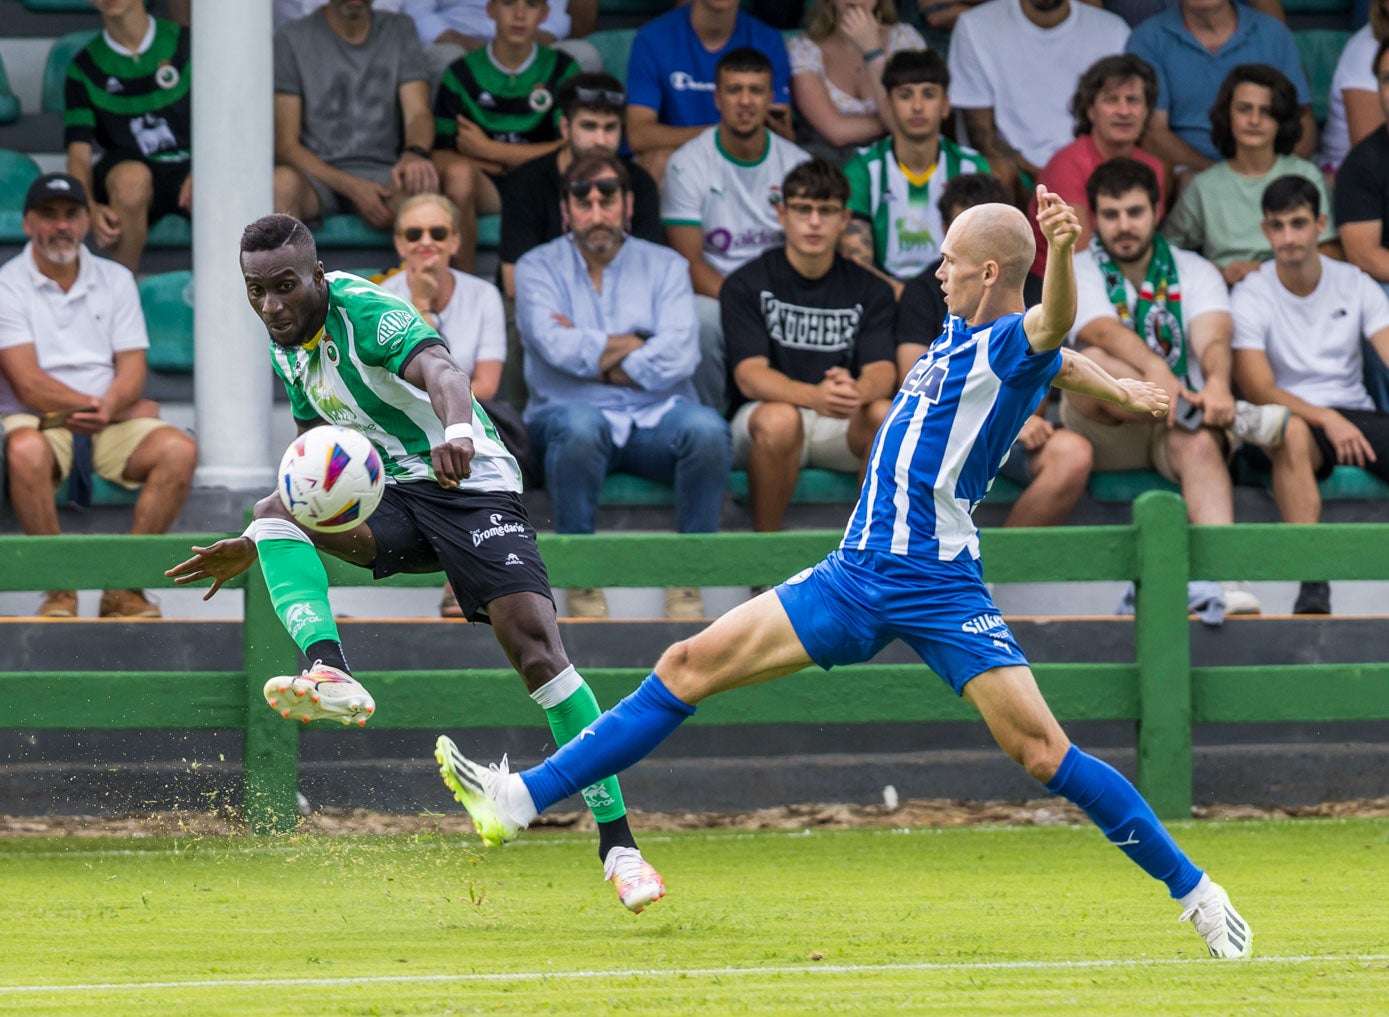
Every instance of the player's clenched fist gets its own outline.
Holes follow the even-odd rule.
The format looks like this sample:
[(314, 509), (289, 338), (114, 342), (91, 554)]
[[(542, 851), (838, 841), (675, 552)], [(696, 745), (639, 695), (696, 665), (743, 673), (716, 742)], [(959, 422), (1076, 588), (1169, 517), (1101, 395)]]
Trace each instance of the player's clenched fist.
[(459, 437), (435, 446), (431, 451), (432, 461), (437, 480), (442, 487), (448, 488), (457, 487), (462, 480), (470, 476), (471, 468), (470, 464), (475, 454), (474, 446), (471, 438)]
[(1038, 184), (1036, 191), (1038, 209), (1037, 219), (1040, 230), (1051, 248), (1060, 253), (1070, 253), (1080, 235), (1081, 224), (1073, 208), (1058, 195), (1047, 190), (1044, 185)]

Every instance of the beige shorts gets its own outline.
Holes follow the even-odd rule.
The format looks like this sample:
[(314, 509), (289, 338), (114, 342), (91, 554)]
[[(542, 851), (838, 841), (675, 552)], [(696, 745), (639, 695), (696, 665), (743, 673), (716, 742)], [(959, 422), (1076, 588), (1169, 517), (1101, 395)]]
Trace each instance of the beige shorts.
[[(151, 432), (171, 424), (156, 418), (137, 418), (109, 425), (93, 436), (93, 472), (108, 481), (130, 490), (139, 489), (140, 483), (127, 480), (123, 476), (126, 466), (138, 447)], [(60, 473), (54, 484), (55, 491), (71, 471), (73, 454), (73, 433), (64, 427), (55, 427), (41, 431), (54, 455)], [(25, 413), (14, 413), (0, 417), (0, 423), (7, 434), (19, 429), (39, 427), (39, 417)]]
[(1168, 428), (1165, 420), (1141, 421), (1107, 424), (1096, 421), (1075, 410), (1067, 398), (1061, 400), (1060, 419), (1066, 428), (1086, 438), (1093, 447), (1093, 472), (1104, 472), (1151, 469), (1175, 484), (1178, 479), (1170, 463), (1167, 451)]
[[(825, 469), (846, 473), (857, 473), (861, 466), (860, 460), (850, 451), (847, 440), (849, 420), (825, 417), (808, 408), (800, 408), (804, 439), (801, 446), (800, 466)], [(752, 442), (749, 429), (749, 419), (761, 402), (749, 402), (738, 409), (731, 422), (733, 449), (733, 466), (740, 469), (746, 467)]]

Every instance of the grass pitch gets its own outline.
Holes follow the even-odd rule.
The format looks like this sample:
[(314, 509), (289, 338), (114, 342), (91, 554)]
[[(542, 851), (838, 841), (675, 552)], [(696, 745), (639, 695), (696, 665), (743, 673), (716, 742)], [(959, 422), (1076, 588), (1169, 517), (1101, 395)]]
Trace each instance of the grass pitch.
[(0, 840), (0, 1014), (139, 1015), (696, 1014), (1177, 1014), (1380, 1015), (1389, 1011), (1389, 820), (1309, 821), (1177, 824), (1178, 840), (1226, 886), (1255, 931), (1255, 962), (1215, 962), (1163, 892), (1088, 827), (682, 833), (643, 838), (644, 851), (666, 875), (670, 896), (638, 917), (625, 912), (601, 877), (592, 837), (545, 833), (492, 852), (453, 836), (163, 840)]

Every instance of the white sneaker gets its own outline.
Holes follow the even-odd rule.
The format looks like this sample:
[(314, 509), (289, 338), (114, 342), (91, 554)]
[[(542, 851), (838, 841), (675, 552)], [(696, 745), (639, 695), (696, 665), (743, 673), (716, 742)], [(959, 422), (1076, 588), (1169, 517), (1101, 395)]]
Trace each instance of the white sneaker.
[(503, 803), (508, 778), (512, 776), (505, 755), (500, 763), (485, 767), (465, 757), (448, 736), (441, 736), (436, 740), (435, 757), (440, 766), (440, 774), (458, 802), (463, 805), (471, 817), (476, 831), (487, 846), (499, 846), (516, 837), (526, 824), (514, 821), (509, 815)]
[(1192, 921), (1196, 930), (1203, 938), (1212, 957), (1224, 959), (1247, 959), (1252, 953), (1252, 933), (1247, 923), (1233, 907), (1225, 890), (1205, 876), (1208, 884), (1206, 891), (1193, 905), (1182, 912), (1179, 921)]
[(1262, 613), (1261, 603), (1250, 589), (1247, 582), (1239, 581), (1235, 582), (1221, 582), (1220, 585), (1224, 595), (1226, 605), (1225, 610), (1225, 615), (1258, 615)]
[(1282, 442), (1291, 413), (1287, 407), (1275, 404), (1256, 405), (1238, 399), (1235, 409), (1235, 418), (1230, 430), (1240, 441), (1267, 450), (1277, 448)]
[(363, 727), (375, 709), (374, 699), (355, 678), (337, 668), (316, 660), (313, 665), (298, 676), (278, 676), (264, 683), (263, 693), (268, 704), (285, 718), (307, 722), (320, 719), (336, 719), (346, 726), (354, 723)]
[(666, 894), (662, 877), (642, 856), (638, 849), (629, 847), (617, 847), (608, 852), (604, 865), (604, 878), (614, 884), (622, 904), (634, 913), (641, 913), (646, 906), (659, 900)]

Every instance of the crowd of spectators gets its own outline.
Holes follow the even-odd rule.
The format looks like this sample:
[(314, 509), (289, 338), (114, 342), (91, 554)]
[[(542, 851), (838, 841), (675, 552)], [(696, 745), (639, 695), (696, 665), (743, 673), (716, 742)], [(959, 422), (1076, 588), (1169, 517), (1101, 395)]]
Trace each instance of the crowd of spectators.
[[(1194, 523), (1233, 522), (1232, 468), (1268, 472), (1282, 519), (1313, 523), (1321, 511), (1316, 481), (1341, 463), (1389, 477), (1388, 390), (1377, 355), (1389, 352), (1389, 0), (1374, 4), (1336, 66), (1325, 127), (1314, 122), (1308, 79), (1278, 2), (1015, 0), (895, 5), (893, 0), (808, 0), (796, 34), (777, 5), (687, 0), (637, 30), (623, 81), (605, 72), (592, 44), (598, 0), (277, 0), (274, 46), (275, 206), (312, 224), (344, 212), (391, 233), (401, 265), (382, 282), (438, 328), (531, 477), (550, 488), (559, 532), (593, 532), (605, 476), (620, 471), (672, 484), (680, 532), (716, 531), (729, 469), (747, 469), (754, 529), (779, 530), (803, 466), (857, 474), (897, 382), (943, 325), (938, 246), (954, 214), (987, 200), (1033, 207), (1038, 183), (1075, 205), (1085, 229), (1076, 254), (1080, 303), (1072, 341), (1114, 373), (1159, 382), (1175, 396), (1168, 421), (1144, 424), (1084, 398), (1044, 401), (1023, 429), (1003, 474), (1023, 488), (1007, 520), (1013, 526), (1063, 523), (1094, 472), (1150, 468), (1181, 487)], [(168, 3), (164, 21), (138, 0), (101, 0), (102, 32), (71, 61), (66, 91), (67, 174), (49, 175), (24, 207), (29, 245), (0, 271), (7, 297), (0, 322), (0, 395), (12, 499), (25, 532), (57, 532), (49, 489), (91, 473), (143, 491), (134, 511), (136, 533), (166, 529), (186, 495), (196, 447), (141, 397), (146, 341), (133, 281), (149, 226), (163, 214), (190, 215), (192, 179), (188, 5)], [(501, 215), (499, 270), (493, 281), (476, 277), (479, 217)], [(666, 597), (671, 617), (699, 616), (699, 591), (673, 588)], [(139, 591), (112, 591), (113, 615), (158, 611)], [(1261, 610), (1249, 590), (1230, 582), (1219, 593), (1228, 612)], [(572, 590), (571, 614), (605, 614), (602, 590)], [(1329, 612), (1326, 584), (1305, 583), (1296, 610)], [(72, 613), (76, 597), (59, 590), (44, 599), (44, 614)], [(527, 399), (508, 401), (504, 376), (524, 377)], [(13, 499), (21, 478), (37, 495)]]

